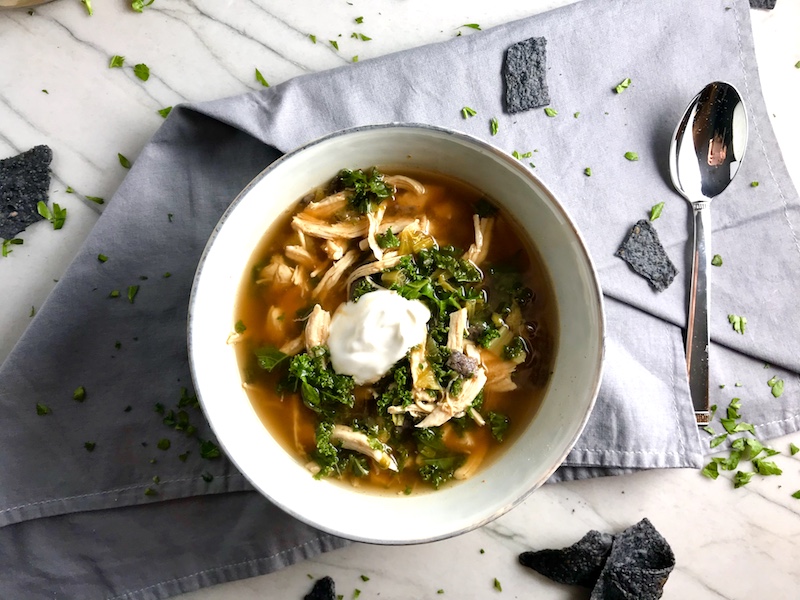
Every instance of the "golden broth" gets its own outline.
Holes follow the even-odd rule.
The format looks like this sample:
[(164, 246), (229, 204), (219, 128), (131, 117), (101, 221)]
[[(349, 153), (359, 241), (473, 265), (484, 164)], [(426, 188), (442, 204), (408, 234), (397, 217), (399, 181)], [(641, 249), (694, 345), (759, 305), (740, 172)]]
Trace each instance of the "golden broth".
[[(254, 252), (240, 287), (234, 321), (243, 323), (247, 330), (236, 340), (237, 355), (248, 395), (264, 425), (282, 446), (302, 464), (308, 464), (315, 449), (316, 413), (306, 407), (299, 393), (277, 390), (286, 368), (268, 372), (258, 367), (254, 352), (265, 346), (280, 346), (302, 334), (304, 323), (301, 317), (316, 303), (332, 314), (340, 304), (346, 301), (348, 292), (343, 279), (329, 294), (314, 300), (298, 284), (277, 288), (256, 283), (261, 270), (273, 256), (283, 254), (287, 246), (298, 243), (298, 237), (291, 225), (292, 216), (304, 207), (307, 197), (273, 225)], [(544, 396), (551, 371), (558, 336), (556, 303), (551, 282), (538, 253), (523, 237), (508, 215), (501, 211), (496, 215), (487, 257), (480, 268), (487, 273), (491, 266), (513, 266), (519, 271), (522, 283), (533, 291), (533, 298), (522, 310), (528, 354), (526, 360), (516, 368), (513, 379), (518, 388), (510, 391), (485, 391), (481, 415), (496, 411), (508, 416), (509, 429), (502, 443), (494, 440), (489, 422), (480, 427), (467, 417), (441, 425), (441, 440), (448, 449), (472, 457), (484, 467), (523, 430), (534, 416)], [(480, 191), (457, 180), (432, 172), (387, 170), (392, 174), (402, 174), (414, 178), (426, 187), (424, 198), (399, 190), (395, 200), (385, 200), (385, 219), (426, 216), (430, 219), (430, 233), (441, 246), (452, 245), (466, 250), (474, 241), (473, 216), (477, 202), (485, 197)], [(399, 473), (380, 468), (371, 460), (368, 475), (359, 477), (348, 471), (339, 478), (356, 486), (409, 493), (432, 489), (418, 474), (413, 444), (405, 444), (402, 449), (394, 448), (401, 455), (406, 451), (411, 455)], [(377, 411), (370, 386), (355, 387), (355, 403), (349, 414), (363, 420), (374, 419)], [(367, 249), (353, 267), (373, 259)], [(490, 303), (494, 293), (492, 281), (487, 285)], [(491, 370), (493, 357), (488, 356), (486, 368)], [(318, 200), (323, 193), (316, 191), (311, 197)]]

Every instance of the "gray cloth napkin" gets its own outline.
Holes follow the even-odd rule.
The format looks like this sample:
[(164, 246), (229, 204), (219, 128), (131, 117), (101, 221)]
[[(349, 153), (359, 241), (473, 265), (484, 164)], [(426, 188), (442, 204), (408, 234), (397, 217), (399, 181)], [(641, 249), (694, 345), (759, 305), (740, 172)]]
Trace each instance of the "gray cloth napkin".
[[(800, 272), (799, 208), (761, 99), (746, 0), (587, 1), (463, 38), (293, 80), (260, 92), (204, 104), (177, 107), (143, 151), (76, 258), (0, 371), (0, 558), (6, 568), (0, 580), (0, 598), (161, 598), (223, 581), (267, 572), (346, 543), (296, 522), (255, 493), (226, 458), (203, 459), (201, 441), (212, 437), (198, 409), (185, 407), (197, 433), (192, 438), (164, 424), (155, 405), (174, 410), (190, 382), (184, 341), (187, 299), (198, 258), (215, 223), (241, 188), (280, 154), (331, 131), (357, 125), (394, 121), (430, 123), (472, 133), (507, 151), (531, 152), (531, 167), (567, 207), (586, 238), (601, 276), (608, 319), (605, 378), (592, 419), (555, 480), (649, 468), (700, 466), (708, 442), (694, 424), (685, 371), (682, 335), (689, 268), (689, 208), (668, 184), (667, 151), (672, 130), (686, 104), (707, 82), (721, 78), (738, 85), (748, 105), (752, 131), (747, 156), (734, 184), (714, 202), (714, 251), (724, 255), (724, 266), (712, 271), (712, 400), (726, 406), (738, 381), (743, 415), (763, 439), (797, 430), (799, 416), (800, 322), (792, 315), (798, 284), (787, 275)], [(537, 110), (510, 116), (503, 112), (501, 67), (506, 47), (534, 35), (547, 37), (548, 85), (556, 118)], [(681, 273), (669, 289), (658, 295), (613, 254), (632, 224), (662, 200), (666, 206), (655, 227)], [(736, 334), (726, 320), (729, 312), (749, 318), (745, 335)], [(775, 374), (786, 380), (785, 393), (776, 400), (765, 382)], [(613, 87), (628, 76), (634, 83), (622, 94)], [(489, 118), (499, 119), (499, 134), (490, 136)], [(78, 385), (86, 388), (84, 402), (72, 399)], [(475, 108), (477, 117), (462, 119), (463, 106)], [(36, 403), (50, 407), (51, 414), (37, 416)], [(639, 153), (638, 163), (625, 160), (627, 150)], [(129, 286), (140, 286), (132, 303), (127, 298)], [(162, 438), (171, 441), (169, 450), (158, 449)]]

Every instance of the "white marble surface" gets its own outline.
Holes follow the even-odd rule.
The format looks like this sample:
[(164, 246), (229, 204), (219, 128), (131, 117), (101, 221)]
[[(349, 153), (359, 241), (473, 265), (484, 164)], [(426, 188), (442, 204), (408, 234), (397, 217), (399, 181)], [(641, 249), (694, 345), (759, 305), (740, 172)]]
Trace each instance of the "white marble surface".
[[(52, 147), (55, 155), (51, 199), (68, 208), (68, 224), (59, 232), (39, 225), (22, 234), (26, 243), (0, 262), (0, 362), (27, 326), (31, 308), (40, 306), (94, 224), (101, 207), (64, 191), (68, 184), (81, 194), (110, 198), (126, 173), (117, 160), (118, 151), (132, 160), (162, 121), (155, 110), (181, 102), (206, 100), (256, 89), (255, 67), (273, 84), (301, 74), (341, 66), (357, 54), (361, 60), (430, 42), (449, 39), (463, 23), (480, 23), (483, 29), (559, 5), (565, 1), (471, 0), (158, 0), (141, 15), (131, 12), (126, 1), (95, 1), (95, 15), (89, 19), (78, 0), (61, 0), (35, 9), (0, 12), (0, 156), (6, 157), (44, 142)], [(800, 501), (790, 495), (800, 488), (800, 461), (787, 455), (790, 440), (800, 445), (800, 434), (772, 442), (784, 454), (775, 458), (784, 471), (782, 477), (759, 478), (737, 491), (723, 478), (712, 481), (686, 470), (648, 472), (630, 476), (545, 486), (519, 507), (494, 523), (457, 539), (416, 547), (378, 547), (355, 545), (264, 577), (228, 584), (186, 595), (186, 600), (301, 598), (312, 586), (307, 576), (332, 575), (345, 598), (352, 598), (355, 587), (362, 590), (361, 598), (437, 598), (441, 588), (445, 597), (486, 598), (500, 593), (492, 588), (495, 576), (502, 584), (504, 597), (548, 599), (586, 599), (586, 592), (552, 584), (517, 565), (516, 555), (523, 550), (569, 545), (592, 528), (616, 533), (647, 515), (672, 544), (678, 564), (665, 589), (665, 598), (791, 599), (800, 597)], [(800, 68), (800, 0), (779, 0), (774, 12), (752, 11), (761, 80), (775, 129), (794, 181), (800, 184)], [(149, 64), (152, 78), (144, 85), (130, 71), (106, 68), (113, 54), (125, 55), (129, 64)], [(349, 38), (353, 30), (372, 37), (368, 43)], [(324, 41), (339, 40), (340, 53)], [(308, 33), (316, 34), (319, 44), (311, 44)]]

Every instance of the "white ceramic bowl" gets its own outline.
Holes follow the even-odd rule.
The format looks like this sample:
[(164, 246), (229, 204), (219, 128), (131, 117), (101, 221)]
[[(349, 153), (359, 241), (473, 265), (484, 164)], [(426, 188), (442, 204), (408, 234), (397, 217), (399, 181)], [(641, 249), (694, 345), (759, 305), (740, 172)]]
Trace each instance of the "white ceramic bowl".
[[(601, 290), (584, 242), (567, 213), (545, 186), (521, 163), (495, 147), (463, 134), (428, 126), (392, 124), (362, 127), (329, 135), (284, 156), (258, 175), (238, 196), (216, 226), (198, 266), (190, 301), (188, 334), (189, 354), (195, 387), (208, 420), (227, 455), (256, 488), (286, 512), (315, 527), (349, 539), (384, 544), (402, 544), (426, 542), (457, 535), (491, 521), (518, 504), (556, 470), (578, 438), (590, 414), (600, 385), (603, 357), (604, 321)], [(522, 433), (496, 460), (472, 478), (431, 493), (407, 496), (385, 496), (362, 492), (325, 480), (317, 480), (275, 441), (259, 419), (242, 387), (234, 349), (225, 343), (234, 325), (234, 307), (240, 283), (252, 252), (273, 221), (288, 210), (311, 189), (330, 180), (342, 168), (362, 168), (374, 165), (405, 165), (442, 172), (474, 185), (511, 213), (537, 247), (550, 272), (555, 289), (559, 315), (559, 338), (551, 383), (537, 415)]]

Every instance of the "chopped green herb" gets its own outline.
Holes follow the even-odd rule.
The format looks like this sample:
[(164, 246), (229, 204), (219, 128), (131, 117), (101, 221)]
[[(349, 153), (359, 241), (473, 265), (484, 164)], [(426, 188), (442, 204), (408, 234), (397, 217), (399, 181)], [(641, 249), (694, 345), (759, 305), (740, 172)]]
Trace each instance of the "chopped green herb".
[(190, 453), (190, 451), (187, 451), (183, 453), (179, 455), (178, 454), (178, 459), (182, 462), (186, 462)]
[(163, 438), (158, 441), (157, 446), (159, 450), (165, 451), (169, 449), (171, 445), (171, 444), (170, 440), (166, 438)]
[(444, 590), (443, 589), (439, 589), (438, 591), (437, 589), (437, 594), (444, 594)]
[(37, 415), (41, 416), (49, 414), (52, 412), (50, 408), (44, 404), (38, 403), (36, 405), (36, 411)]
[(575, 112), (573, 115), (576, 120), (580, 115), (580, 112)]
[(632, 161), (638, 161), (639, 159), (638, 153), (629, 151), (624, 154), (624, 156), (627, 160)]
[(173, 222), (173, 217), (174, 217), (173, 213), (168, 213), (167, 216), (168, 216), (168, 220), (169, 222)]
[(477, 30), (481, 30), (481, 28), (479, 24), (475, 23), (468, 23), (460, 26), (460, 27), (464, 27), (471, 28)]
[(723, 265), (723, 260), (720, 254), (715, 254), (712, 259), (711, 261), (711, 265), (714, 266), (719, 267)]
[(361, 593), (361, 590), (357, 588), (355, 590), (354, 588), (353, 597), (354, 599), (359, 597)]
[(777, 475), (781, 475), (782, 471), (775, 462), (771, 461), (764, 460), (763, 458), (757, 458), (752, 461), (758, 473), (763, 476)]
[(348, 204), (362, 214), (367, 214), (373, 212), (385, 200), (392, 197), (395, 191), (394, 187), (385, 182), (383, 174), (375, 168), (365, 171), (361, 169), (354, 170), (344, 169), (339, 172), (336, 181), (337, 189), (348, 192)]
[(553, 117), (557, 116), (558, 112), (554, 109), (550, 107), (545, 107), (544, 110), (545, 114), (549, 117)]
[(157, 111), (159, 115), (166, 119), (172, 110), (173, 106), (168, 106)]
[(400, 245), (400, 240), (392, 231), (390, 226), (385, 233), (376, 235), (376, 239), (379, 247), (385, 249), (398, 248)]
[(373, 39), (363, 34), (358, 34), (359, 39), (362, 41), (370, 41)]
[(784, 390), (784, 380), (779, 379), (774, 375), (766, 384), (771, 388), (771, 392), (774, 397), (777, 398), (781, 396)]
[(308, 34), (309, 39), (315, 44), (317, 43), (317, 39), (315, 35), (312, 34)]
[(283, 353), (274, 346), (267, 346), (255, 351), (255, 354), (259, 365), (263, 370), (271, 371), (279, 364), (289, 358), (289, 355)]
[(335, 49), (338, 51), (339, 49), (338, 42), (334, 40), (329, 40), (330, 45)]
[(32, 318), (35, 314), (35, 308), (32, 304), (30, 314), (29, 313), (29, 318)]
[(585, 175), (590, 177), (592, 174), (592, 169), (588, 167), (584, 169), (584, 173)]
[(134, 66), (134, 73), (140, 80), (145, 81), (149, 80), (150, 75), (150, 71), (148, 65), (141, 63)]
[(800, 61), (796, 62), (798, 63), (795, 63), (795, 68), (800, 69)]
[(614, 91), (618, 94), (622, 93), (622, 92), (630, 86), (632, 82), (630, 78), (626, 78), (616, 86), (615, 85)]
[(497, 118), (493, 117), (490, 120), (490, 131), (492, 136), (496, 135), (498, 132), (499, 124)]
[(714, 480), (718, 478), (719, 473), (718, 468), (718, 463), (713, 461), (707, 465), (702, 469), (701, 474), (705, 476)]
[(266, 80), (261, 73), (258, 68), (255, 68), (255, 78), (258, 83), (265, 87), (270, 87), (268, 82)]
[(88, 452), (92, 452), (95, 448), (97, 443), (93, 442), (84, 442), (84, 447)]
[(87, 196), (85, 196), (86, 199), (100, 205), (104, 204), (104, 199), (99, 197)]
[(358, 17), (357, 17), (354, 19), (355, 23), (360, 24), (362, 24), (364, 20), (364, 17), (362, 16)]
[(729, 314), (728, 317), (729, 323), (731, 323), (734, 330), (738, 333), (742, 335), (744, 334), (747, 321), (746, 317)]
[(107, 256), (101, 253), (102, 254), (98, 254), (97, 258), (99, 262), (103, 263), (107, 262), (108, 258)]
[(140, 285), (133, 285), (128, 287), (127, 294), (128, 299), (131, 304), (135, 303), (134, 302), (134, 299), (137, 294), (139, 290)]
[(210, 460), (218, 458), (222, 455), (219, 447), (212, 441), (208, 440), (202, 440), (200, 446), (200, 454), (202, 458)]
[(156, 476), (153, 476), (152, 480), (154, 484), (159, 484), (160, 482), (160, 478), (158, 475), (154, 475)]
[(73, 394), (73, 398), (75, 401), (82, 402), (86, 399), (86, 391), (84, 386), (80, 386), (74, 390)]
[(710, 448), (714, 448), (718, 446), (726, 440), (728, 436), (728, 433), (724, 433), (714, 438), (710, 441)]
[(132, 165), (129, 159), (128, 160), (125, 156), (120, 153), (118, 153), (118, 158), (121, 165), (123, 167), (127, 169), (130, 169)]
[(144, 0), (132, 0), (131, 7), (135, 12), (142, 13), (144, 8), (149, 6), (153, 4), (154, 0), (150, 0), (145, 3)]
[(474, 109), (468, 106), (464, 106), (461, 110), (461, 114), (463, 119), (466, 119), (474, 116), (478, 113)]
[(6, 257), (14, 251), (9, 247), (12, 245), (20, 245), (24, 244), (24, 240), (17, 238), (10, 239), (3, 240), (2, 247), (2, 256)]
[(367, 576), (362, 574), (363, 575), (360, 575), (361, 580), (365, 582), (369, 581), (371, 579)]
[(485, 551), (482, 547), (479, 551), (480, 554), (485, 554)]
[(81, 0), (82, 3), (86, 8), (88, 15), (91, 16), (93, 15), (93, 10), (91, 0)]
[(659, 218), (663, 210), (664, 202), (660, 202), (655, 205), (651, 208), (650, 215), (650, 220), (651, 222)]
[(120, 296), (120, 294), (119, 290), (112, 290), (109, 295), (109, 298), (116, 298)]
[(129, 413), (127, 412), (131, 412), (133, 406), (129, 405), (125, 407), (124, 412)]
[[(717, 410), (717, 405), (715, 404), (710, 406), (710, 417), (713, 418)], [(724, 385), (721, 386), (719, 386), (724, 388)]]
[(755, 472), (747, 472), (737, 471), (734, 477), (734, 488), (738, 488), (748, 484), (752, 478)]
[(163, 274), (163, 278), (167, 278), (171, 277), (171, 273), (170, 272), (166, 272)]
[(213, 475), (208, 472), (203, 472), (201, 476), (203, 480), (207, 483), (209, 483), (214, 479)]
[(149, 487), (147, 487), (144, 491), (144, 495), (149, 496), (153, 496), (157, 495), (157, 491)]
[(493, 586), (495, 590), (502, 592), (502, 588), (501, 584), (497, 578), (494, 578)]
[(61, 229), (66, 219), (67, 209), (62, 209), (57, 203), (53, 203), (53, 208), (52, 213), (43, 200), (37, 203), (37, 210), (40, 215), (52, 223), (54, 231), (55, 230)]
[[(800, 499), (800, 490), (799, 490), (792, 494), (792, 497), (796, 499)], [(800, 68), (800, 62), (798, 62), (798, 68)]]
[(530, 158), (533, 154), (531, 152), (519, 153), (519, 152), (515, 150), (512, 152), (512, 156), (518, 160), (521, 160), (526, 158)]
[(487, 416), (487, 420), (490, 425), (492, 435), (498, 442), (502, 442), (506, 434), (510, 424), (509, 419), (507, 416), (500, 413), (493, 412), (489, 412)]
[(799, 452), (800, 451), (800, 447), (796, 446), (794, 443), (790, 443), (790, 454), (793, 456)]
[(67, 186), (65, 192), (69, 194), (73, 194), (75, 191), (71, 186)]
[(236, 333), (240, 334), (245, 332), (246, 330), (247, 329), (242, 320), (238, 320), (235, 324), (234, 328)]
[(110, 59), (109, 68), (120, 68), (124, 65), (125, 56), (115, 55)]
[(352, 58), (352, 62), (354, 63), (358, 62), (358, 55), (354, 55)]
[(757, 181), (752, 181), (750, 184), (751, 187), (757, 187), (759, 186), (759, 182)]

